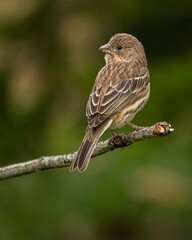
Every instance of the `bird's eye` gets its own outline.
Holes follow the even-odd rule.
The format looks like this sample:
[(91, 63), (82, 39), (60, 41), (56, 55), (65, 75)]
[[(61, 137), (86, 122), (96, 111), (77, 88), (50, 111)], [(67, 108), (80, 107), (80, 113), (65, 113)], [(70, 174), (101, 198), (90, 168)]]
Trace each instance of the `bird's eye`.
[(118, 50), (122, 50), (122, 46), (118, 46), (117, 48)]

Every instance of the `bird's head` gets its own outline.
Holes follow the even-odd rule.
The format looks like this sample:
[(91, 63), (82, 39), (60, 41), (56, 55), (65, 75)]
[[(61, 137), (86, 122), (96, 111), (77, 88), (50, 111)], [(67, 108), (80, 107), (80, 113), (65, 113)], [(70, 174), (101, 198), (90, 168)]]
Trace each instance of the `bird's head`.
[(132, 62), (136, 60), (138, 61), (141, 60), (145, 62), (146, 60), (144, 49), (142, 45), (136, 38), (129, 34), (123, 33), (118, 33), (111, 38), (108, 43), (100, 47), (99, 50), (105, 53), (105, 58), (106, 64), (113, 62), (120, 61)]

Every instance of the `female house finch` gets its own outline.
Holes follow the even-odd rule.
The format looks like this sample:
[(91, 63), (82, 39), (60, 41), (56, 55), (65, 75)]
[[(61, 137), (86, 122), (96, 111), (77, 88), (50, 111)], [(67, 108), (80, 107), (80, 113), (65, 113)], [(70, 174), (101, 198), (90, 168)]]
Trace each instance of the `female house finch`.
[(73, 162), (70, 169), (71, 171), (78, 169), (80, 172), (86, 170), (91, 156), (96, 145), (99, 139), (106, 129), (122, 128), (125, 124), (134, 125), (129, 123), (133, 119), (137, 112), (141, 110), (148, 100), (150, 91), (149, 72), (147, 68), (147, 62), (143, 46), (136, 38), (131, 35), (123, 33), (118, 33), (111, 38), (108, 43), (98, 49), (105, 53), (105, 59), (106, 65), (101, 69), (96, 78), (93, 88), (89, 97), (86, 109), (86, 113), (88, 120), (88, 125), (81, 145), (78, 151), (76, 158)]

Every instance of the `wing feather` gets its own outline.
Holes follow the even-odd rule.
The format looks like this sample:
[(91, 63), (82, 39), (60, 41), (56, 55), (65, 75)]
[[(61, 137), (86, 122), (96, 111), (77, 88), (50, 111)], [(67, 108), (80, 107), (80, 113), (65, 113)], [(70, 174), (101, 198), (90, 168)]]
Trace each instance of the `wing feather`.
[[(149, 73), (147, 69), (148, 68), (144, 68), (142, 73), (137, 75), (132, 78), (120, 72), (115, 75), (108, 75), (111, 81), (107, 80), (103, 77), (103, 85), (100, 81), (96, 81), (96, 82), (90, 95), (87, 105), (86, 114), (88, 118), (88, 127), (96, 127), (116, 112), (120, 111), (124, 107), (128, 104), (133, 97), (137, 98), (137, 94), (149, 85)], [(106, 81), (111, 83), (107, 86), (105, 83)], [(101, 81), (102, 79), (102, 72), (100, 72), (101, 78), (99, 75)]]

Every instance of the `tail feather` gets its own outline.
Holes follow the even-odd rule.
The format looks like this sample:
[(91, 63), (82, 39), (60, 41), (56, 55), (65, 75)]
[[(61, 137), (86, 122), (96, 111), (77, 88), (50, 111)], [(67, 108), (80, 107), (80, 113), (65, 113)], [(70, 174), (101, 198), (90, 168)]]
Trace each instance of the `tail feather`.
[(84, 142), (81, 150), (82, 150), (78, 156), (78, 160), (77, 158), (78, 163), (78, 167), (79, 171), (83, 171), (86, 170), (86, 169), (88, 165), (92, 154), (94, 150), (96, 144), (98, 140), (98, 137), (97, 139), (91, 142), (88, 140)]
[(73, 162), (70, 168), (71, 171), (78, 169), (80, 172), (85, 171), (89, 163), (91, 156), (100, 137), (103, 133), (109, 126), (111, 123), (111, 121), (108, 121), (95, 128), (87, 128), (83, 141), (78, 151), (76, 158)]
[[(90, 134), (93, 133), (93, 129), (87, 129), (84, 139), (79, 149), (75, 160), (72, 164), (70, 170), (72, 171), (76, 169), (80, 170), (78, 171), (82, 171), (86, 170), (87, 167), (90, 160), (91, 156), (96, 144), (97, 143), (100, 136), (101, 135)], [(94, 137), (92, 138), (88, 137), (91, 135)]]

